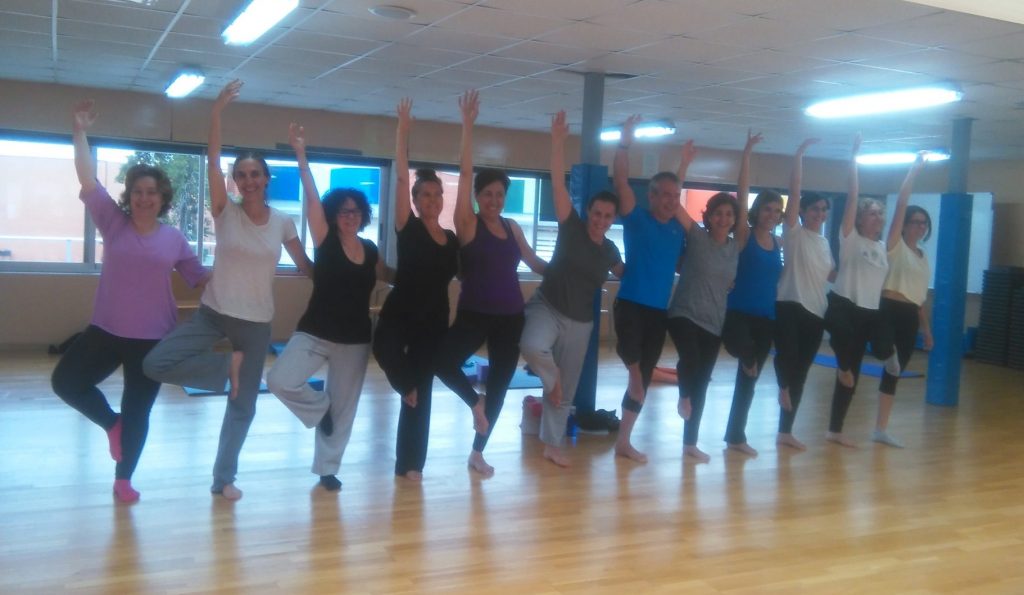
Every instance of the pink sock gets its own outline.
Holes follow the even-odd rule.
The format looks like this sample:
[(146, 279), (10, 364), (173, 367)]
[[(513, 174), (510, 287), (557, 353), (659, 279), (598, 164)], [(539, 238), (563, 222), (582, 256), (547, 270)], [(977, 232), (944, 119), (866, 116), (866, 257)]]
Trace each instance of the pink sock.
[(120, 501), (126, 503), (133, 503), (138, 501), (140, 497), (140, 493), (131, 486), (130, 480), (126, 479), (116, 479), (114, 483), (113, 491), (116, 498)]
[(122, 458), (122, 447), (121, 443), (122, 425), (122, 419), (119, 415), (116, 422), (107, 432), (110, 455), (115, 462), (121, 462)]

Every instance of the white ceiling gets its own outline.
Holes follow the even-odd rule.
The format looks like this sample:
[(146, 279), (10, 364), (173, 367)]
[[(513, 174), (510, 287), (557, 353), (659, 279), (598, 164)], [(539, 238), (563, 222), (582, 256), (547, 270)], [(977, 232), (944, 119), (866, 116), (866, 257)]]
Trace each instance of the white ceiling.
[[(546, 131), (551, 113), (565, 108), (573, 125), (581, 122), (583, 82), (578, 72), (595, 71), (631, 75), (606, 79), (604, 119), (609, 126), (634, 113), (676, 121), (678, 140), (693, 137), (702, 147), (739, 148), (749, 127), (765, 133), (764, 152), (790, 153), (805, 136), (820, 136), (826, 141), (812, 150), (815, 156), (846, 157), (853, 132), (863, 131), (866, 151), (948, 147), (952, 119), (963, 116), (974, 118), (972, 158), (1024, 158), (1024, 26), (900, 0), (477, 0), (307, 0), (278, 26), (249, 47), (225, 47), (219, 35), (245, 0), (1, 0), (0, 5), (0, 78), (49, 82), (161, 93), (174, 72), (186, 64), (200, 67), (209, 77), (198, 95), (213, 98), (223, 83), (235, 77), (246, 80), (242, 101), (369, 114), (391, 114), (399, 98), (412, 96), (419, 119), (457, 122), (456, 96), (467, 87), (482, 91), (481, 125)], [(812, 100), (851, 93), (943, 82), (954, 82), (966, 93), (963, 103), (893, 116), (826, 122), (809, 120), (801, 111)], [(412, 20), (398, 23), (370, 15), (367, 8), (380, 3), (402, 5), (418, 12)]]

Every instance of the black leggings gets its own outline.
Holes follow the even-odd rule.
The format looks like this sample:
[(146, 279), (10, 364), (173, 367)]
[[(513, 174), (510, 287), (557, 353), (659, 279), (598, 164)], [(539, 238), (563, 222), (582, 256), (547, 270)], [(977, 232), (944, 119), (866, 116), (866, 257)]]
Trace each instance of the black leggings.
[[(728, 353), (738, 359), (740, 364), (737, 368), (734, 392), (724, 440), (729, 444), (741, 444), (746, 443), (745, 427), (756, 384), (771, 347), (775, 324), (775, 320), (728, 309), (723, 328), (722, 341)], [(757, 366), (757, 375), (752, 377), (743, 372), (743, 367)]]
[(684, 444), (688, 446), (696, 445), (698, 437), (701, 418), (705, 403), (707, 389), (718, 355), (722, 338), (698, 326), (688, 318), (682, 317), (668, 318), (668, 332), (677, 350), (679, 358), (676, 368), (677, 372), (680, 398), (689, 398), (691, 405), (690, 417), (684, 423)]
[[(889, 327), (893, 335), (895, 347), (901, 370), (906, 369), (912, 355), (916, 341), (920, 322), (919, 318), (920, 307), (915, 304), (882, 297), (880, 304), (880, 316), (883, 324)], [(898, 378), (884, 371), (879, 386), (879, 392), (894, 396)]]
[(60, 398), (108, 432), (118, 420), (118, 414), (112, 410), (105, 396), (96, 386), (122, 366), (124, 388), (121, 400), (121, 438), (122, 460), (116, 464), (115, 479), (130, 479), (138, 463), (148, 432), (150, 412), (161, 385), (143, 374), (141, 361), (159, 340), (134, 339), (119, 337), (91, 324), (70, 346), (57, 365), (51, 379), (53, 390)]
[(839, 369), (852, 371), (854, 378), (853, 386), (847, 388), (836, 378), (832, 402), (829, 431), (837, 433), (842, 431), (844, 421), (856, 389), (863, 358), (870, 342), (873, 355), (880, 360), (885, 360), (894, 353), (891, 331), (882, 321), (878, 311), (857, 306), (850, 300), (830, 292), (828, 296), (829, 304), (825, 319), (826, 328), (830, 331), (830, 344), (835, 354)]
[(433, 360), (447, 330), (447, 313), (424, 320), (429, 317), (418, 313), (401, 315), (387, 314), (380, 317), (376, 326), (373, 343), (374, 356), (396, 392), (403, 397), (413, 389), (417, 391), (417, 407), (411, 407), (402, 400), (397, 430), (395, 475), (403, 475), (409, 471), (422, 471), (425, 464), (429, 434), (433, 379), (434, 375)]
[(788, 389), (791, 407), (789, 411), (780, 408), (779, 433), (790, 434), (800, 402), (809, 370), (820, 348), (824, 330), (824, 320), (810, 312), (797, 302), (779, 301), (776, 305), (775, 345), (776, 349), (774, 364), (779, 389)]
[[(614, 303), (614, 318), (617, 341), (616, 349), (621, 360), (628, 366), (638, 363), (644, 392), (648, 389), (655, 368), (660, 358), (664, 346), (666, 331), (666, 310), (654, 308), (624, 299), (617, 299)], [(639, 413), (643, 404), (631, 398), (627, 390), (623, 395), (622, 406), (624, 410)]]
[(456, 393), (470, 408), (477, 404), (479, 397), (462, 370), (462, 363), (486, 342), (489, 360), (486, 384), (485, 413), (489, 423), (487, 434), (477, 434), (474, 440), (473, 449), (482, 453), (503, 406), (506, 392), (517, 367), (519, 355), (519, 342), (525, 321), (523, 313), (511, 315), (492, 315), (460, 310), (441, 344), (435, 360), (435, 373), (449, 389)]

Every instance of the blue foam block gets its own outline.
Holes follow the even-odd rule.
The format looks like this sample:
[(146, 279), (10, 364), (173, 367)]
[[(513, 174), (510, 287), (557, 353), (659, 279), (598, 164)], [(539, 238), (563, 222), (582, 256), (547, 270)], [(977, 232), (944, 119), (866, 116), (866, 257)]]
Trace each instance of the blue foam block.
[[(204, 389), (183, 386), (182, 388), (188, 396), (198, 397), (201, 396), (227, 396), (229, 387), (227, 383), (222, 391), (211, 391)], [(325, 385), (324, 380), (313, 377), (307, 383), (315, 390), (323, 390)], [(261, 381), (259, 393), (268, 393), (269, 391), (266, 384)]]

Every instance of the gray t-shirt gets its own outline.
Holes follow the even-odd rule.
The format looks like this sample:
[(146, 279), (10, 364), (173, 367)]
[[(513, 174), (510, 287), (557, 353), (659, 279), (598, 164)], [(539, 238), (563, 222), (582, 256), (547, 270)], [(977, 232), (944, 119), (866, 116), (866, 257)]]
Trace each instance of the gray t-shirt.
[(618, 248), (612, 241), (605, 238), (600, 245), (591, 240), (587, 232), (586, 223), (582, 221), (576, 212), (572, 211), (569, 217), (558, 225), (559, 229), (552, 259), (545, 269), (539, 290), (547, 303), (560, 313), (571, 319), (583, 322), (593, 321), (593, 302), (595, 293), (607, 279), (609, 269), (622, 260)]
[(735, 280), (739, 251), (736, 243), (730, 236), (725, 244), (716, 244), (707, 231), (694, 223), (687, 235), (687, 246), (680, 279), (669, 306), (669, 318), (684, 317), (717, 336), (721, 335), (727, 304), (727, 296)]

